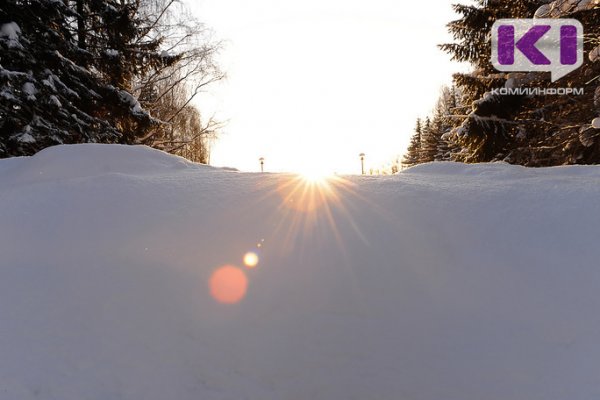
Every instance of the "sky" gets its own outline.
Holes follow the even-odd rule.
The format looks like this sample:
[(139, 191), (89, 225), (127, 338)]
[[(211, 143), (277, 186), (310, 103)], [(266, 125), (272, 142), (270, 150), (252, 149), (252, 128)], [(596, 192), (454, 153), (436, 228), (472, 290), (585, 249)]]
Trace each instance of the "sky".
[(196, 16), (214, 30), (216, 38), (225, 42), (218, 60), (228, 79), (215, 85), (197, 101), (201, 110), (227, 122), (211, 154), (211, 165), (233, 167), (246, 171), (260, 171), (259, 157), (265, 157), (265, 171), (281, 172), (357, 174), (361, 170), (359, 154), (366, 153), (366, 169), (379, 169), (406, 151), (417, 117), (426, 117), (435, 105), (441, 86), (451, 84), (452, 73), (465, 69), (436, 47), (437, 44), (452, 41), (444, 26), (455, 18), (450, 1), (440, 0), (402, 2), (397, 0), (308, 0), (298, 1), (266, 0), (193, 0), (188, 3)]

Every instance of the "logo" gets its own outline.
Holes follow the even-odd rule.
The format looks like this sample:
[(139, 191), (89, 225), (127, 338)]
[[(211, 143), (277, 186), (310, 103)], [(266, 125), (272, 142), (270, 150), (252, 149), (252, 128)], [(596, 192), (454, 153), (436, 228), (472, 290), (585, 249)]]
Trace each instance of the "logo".
[(555, 82), (580, 67), (583, 63), (584, 54), (583, 49), (583, 25), (575, 19), (503, 19), (496, 21), (492, 28), (492, 65), (498, 70), (504, 72), (551, 72), (552, 82)]

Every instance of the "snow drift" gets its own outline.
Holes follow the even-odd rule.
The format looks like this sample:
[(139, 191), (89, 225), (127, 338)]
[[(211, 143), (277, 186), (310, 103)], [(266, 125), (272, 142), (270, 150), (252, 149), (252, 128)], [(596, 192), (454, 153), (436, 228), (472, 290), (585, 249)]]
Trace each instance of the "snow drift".
[[(0, 399), (93, 400), (290, 399), (541, 400), (588, 399), (600, 397), (600, 295), (600, 247), (600, 170), (596, 167), (565, 167), (535, 170), (501, 164), (468, 166), (446, 163), (424, 165), (388, 178), (358, 177), (338, 178), (325, 185), (308, 183), (289, 175), (240, 173), (199, 166), (148, 148), (96, 145), (52, 147), (30, 158), (0, 160)], [(244, 267), (243, 256), (250, 251), (259, 258), (256, 268)], [(214, 271), (236, 271), (220, 282)], [(235, 296), (219, 301), (219, 289)]]

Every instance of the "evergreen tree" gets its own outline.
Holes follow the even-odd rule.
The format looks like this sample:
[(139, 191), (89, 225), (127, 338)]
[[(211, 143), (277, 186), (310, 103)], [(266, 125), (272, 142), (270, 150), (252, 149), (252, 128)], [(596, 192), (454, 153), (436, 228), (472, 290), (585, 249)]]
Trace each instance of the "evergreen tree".
[(453, 153), (461, 146), (453, 142), (451, 134), (453, 129), (458, 126), (457, 122), (456, 113), (460, 110), (458, 96), (456, 88), (454, 86), (450, 88), (443, 87), (441, 93), (434, 115), (434, 124), (438, 137), (438, 150), (435, 159), (437, 161), (451, 161)]
[(438, 152), (438, 141), (439, 139), (438, 132), (436, 132), (436, 128), (429, 117), (427, 117), (424, 124), (422, 129), (420, 158), (419, 161), (421, 163), (426, 163), (435, 161), (435, 158)]
[[(66, 2), (51, 0), (31, 0), (27, 2), (5, 0), (0, 9), (0, 63), (0, 157), (32, 154), (45, 147), (56, 144), (86, 142), (130, 142), (131, 138), (124, 132), (142, 132), (154, 123), (149, 114), (142, 109), (132, 95), (122, 85), (112, 85), (97, 68), (87, 68), (88, 64), (103, 66), (98, 53), (93, 51), (90, 45), (80, 49), (77, 32), (87, 31), (86, 26), (73, 29), (72, 22), (80, 16)], [(114, 9), (115, 16), (124, 11), (124, 5)]]
[(440, 92), (440, 96), (433, 113), (429, 130), (428, 137), (425, 141), (430, 143), (425, 147), (430, 147), (427, 156), (424, 160), (425, 162), (434, 161), (448, 161), (452, 160), (452, 154), (457, 151), (457, 147), (460, 148), (459, 144), (453, 142), (451, 133), (458, 125), (456, 114), (460, 109), (458, 101), (456, 88), (443, 87)]
[(456, 142), (452, 134), (454, 129), (459, 126), (461, 122), (460, 118), (464, 108), (462, 101), (462, 96), (459, 89), (453, 86), (451, 87), (442, 87), (438, 101), (431, 117), (428, 117), (423, 124), (418, 118), (415, 133), (412, 139), (406, 155), (402, 163), (405, 167), (427, 162), (438, 161), (460, 161), (462, 156), (463, 149), (460, 143)]
[(422, 130), (423, 130), (421, 119), (417, 119), (415, 130), (411, 140), (410, 144), (404, 157), (402, 163), (402, 167), (406, 168), (414, 166), (420, 163), (421, 143)]
[[(199, 37), (199, 30), (185, 23), (165, 23), (165, 17), (176, 2), (160, 0), (5, 0), (0, 3), (0, 157), (32, 154), (47, 146), (65, 143), (95, 142), (154, 145), (153, 136), (166, 121), (153, 118), (148, 111), (167, 93), (191, 82), (196, 85), (191, 97), (178, 102), (169, 114), (159, 115), (184, 126), (184, 121), (199, 121), (189, 103), (202, 87), (222, 77), (211, 62), (216, 48), (191, 42)], [(149, 95), (157, 83), (176, 73), (182, 77), (163, 91)], [(196, 134), (191, 134), (195, 147), (199, 145)], [(178, 117), (182, 112), (189, 117)], [(143, 93), (143, 102), (137, 101)]]
[[(553, 84), (548, 84), (548, 78), (542, 74), (538, 74), (538, 80), (533, 82), (534, 86), (549, 87), (563, 87), (584, 88), (584, 96), (537, 96), (527, 99), (525, 106), (521, 109), (518, 118), (524, 121), (528, 121), (521, 133), (520, 146), (510, 153), (507, 161), (534, 166), (543, 166), (567, 164), (600, 164), (600, 132), (591, 126), (592, 120), (599, 115), (594, 102), (595, 91), (600, 83), (600, 19), (600, 3), (595, 1), (558, 0), (543, 5), (536, 11), (535, 16), (541, 18), (574, 18), (580, 21), (584, 27), (584, 48), (585, 54), (583, 66)], [(530, 86), (529, 77), (516, 74), (512, 78), (513, 84), (518, 86), (526, 83)]]
[(434, 156), (434, 161), (448, 161), (451, 159), (450, 152), (450, 143), (446, 135), (447, 132), (446, 127), (444, 124), (444, 115), (436, 113), (433, 119), (432, 124), (432, 130), (435, 134), (436, 139), (436, 153)]
[[(442, 45), (442, 49), (450, 53), (455, 60), (470, 62), (474, 69), (471, 74), (455, 74), (455, 82), (461, 90), (467, 103), (472, 103), (472, 111), (464, 117), (461, 125), (454, 130), (452, 139), (465, 148), (453, 158), (463, 161), (474, 162), (500, 160), (532, 166), (555, 165), (569, 163), (600, 163), (599, 134), (590, 127), (590, 121), (599, 114), (593, 105), (597, 78), (600, 74), (599, 63), (594, 61), (594, 52), (598, 47), (598, 35), (600, 31), (600, 6), (597, 2), (570, 0), (558, 0), (550, 2), (527, 0), (510, 1), (506, 0), (478, 0), (473, 6), (456, 5), (455, 9), (462, 17), (448, 26), (457, 43)], [(531, 18), (535, 16), (544, 18), (571, 17), (581, 21), (586, 31), (586, 52), (589, 56), (584, 66), (554, 84), (550, 83), (547, 73), (508, 74), (495, 72), (490, 61), (490, 28), (496, 20), (502, 18)], [(490, 94), (492, 89), (521, 86), (546, 88), (557, 87), (585, 88), (585, 96), (506, 96)]]
[(539, 4), (539, 0), (478, 0), (472, 5), (456, 4), (454, 8), (461, 18), (448, 24), (448, 29), (458, 43), (446, 44), (439, 46), (445, 51), (451, 54), (453, 60), (470, 63), (474, 69), (470, 74), (455, 74), (455, 83), (462, 91), (466, 101), (473, 104), (473, 110), (465, 119), (461, 127), (456, 130), (455, 139), (468, 149), (467, 156), (463, 161), (474, 162), (490, 161), (507, 152), (510, 147), (515, 129), (514, 118), (522, 100), (522, 96), (496, 96), (489, 93), (492, 89), (504, 87), (506, 80), (504, 75), (494, 70), (491, 61), (491, 28), (496, 20), (504, 18), (527, 18), (533, 15)]

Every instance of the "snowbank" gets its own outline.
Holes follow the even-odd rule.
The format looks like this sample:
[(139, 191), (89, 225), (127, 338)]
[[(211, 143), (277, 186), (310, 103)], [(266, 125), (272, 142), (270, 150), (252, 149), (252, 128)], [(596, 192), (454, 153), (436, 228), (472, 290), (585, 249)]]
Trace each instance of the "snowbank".
[[(502, 164), (479, 165), (430, 164), (387, 178), (356, 177), (336, 180), (326, 186), (310, 185), (288, 175), (238, 173), (202, 167), (144, 147), (81, 145), (50, 148), (33, 157), (0, 161), (0, 397), (8, 399), (175, 400), (274, 399), (556, 400), (596, 398), (600, 392), (599, 246), (600, 226), (600, 169), (596, 167), (568, 167), (534, 170)], [(243, 256), (250, 251), (259, 256), (257, 267), (244, 267)]]
[(160, 151), (143, 146), (130, 146), (95, 144), (56, 146), (41, 151), (32, 157), (26, 157), (1, 161), (1, 163), (10, 163), (13, 168), (3, 168), (0, 163), (0, 180), (18, 185), (27, 182), (34, 182), (65, 180), (79, 178), (90, 178), (110, 174), (118, 174), (138, 176), (152, 176), (158, 174), (171, 174), (182, 169), (190, 168), (195, 169), (202, 167), (193, 164), (182, 158), (172, 156)]

